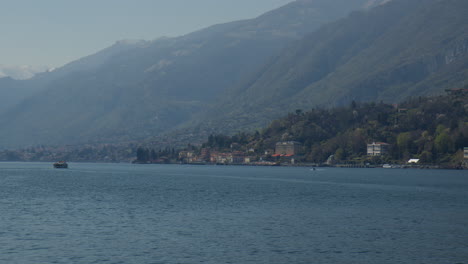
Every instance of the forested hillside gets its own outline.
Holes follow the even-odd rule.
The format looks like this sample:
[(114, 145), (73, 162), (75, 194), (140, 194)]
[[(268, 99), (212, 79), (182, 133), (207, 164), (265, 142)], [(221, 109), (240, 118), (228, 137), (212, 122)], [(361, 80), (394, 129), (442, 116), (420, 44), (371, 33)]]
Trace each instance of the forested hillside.
[[(363, 103), (351, 102), (349, 106), (330, 109), (316, 108), (306, 111), (298, 110), (280, 119), (274, 121), (264, 129), (250, 134), (241, 133), (233, 136), (219, 135), (212, 135), (204, 146), (216, 149), (228, 149), (232, 143), (240, 144), (243, 150), (254, 149), (260, 156), (266, 149), (274, 149), (276, 141), (299, 141), (303, 146), (303, 161), (318, 163), (323, 163), (333, 154), (337, 163), (353, 163), (357, 164), (369, 162), (380, 163), (405, 163), (411, 158), (418, 158), (422, 164), (449, 164), (458, 165), (463, 159), (463, 148), (468, 146), (468, 89), (451, 91), (449, 95), (430, 97), (416, 97), (397, 105), (381, 103)], [(382, 157), (366, 157), (366, 145), (374, 142), (384, 142), (390, 144), (390, 153)]]
[(393, 0), (382, 6), (366, 11), (356, 12), (346, 18), (326, 26), (295, 43), (241, 83), (222, 101), (206, 114), (207, 120), (197, 126), (199, 130), (217, 128), (221, 131), (233, 131), (246, 127), (254, 128), (266, 123), (273, 118), (298, 108), (306, 109), (314, 106), (329, 107), (349, 104), (353, 100), (362, 102), (383, 100), (388, 103), (396, 103), (410, 96), (423, 96), (441, 94), (447, 88), (464, 86), (468, 79), (468, 9), (468, 0)]

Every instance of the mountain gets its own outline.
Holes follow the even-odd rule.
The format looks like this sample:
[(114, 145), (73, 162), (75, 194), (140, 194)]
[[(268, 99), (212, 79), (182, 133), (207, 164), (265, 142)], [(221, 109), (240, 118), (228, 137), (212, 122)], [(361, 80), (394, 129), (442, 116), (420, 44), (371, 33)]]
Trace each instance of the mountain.
[(51, 69), (45, 66), (16, 66), (0, 65), (0, 113), (19, 102), (25, 98), (33, 94), (34, 89), (27, 84), (32, 83), (28, 80), (39, 74), (50, 71)]
[(23, 86), (23, 82), (19, 82), (15, 80), (10, 77), (4, 77), (0, 79), (0, 113), (4, 111), (15, 104), (16, 102), (20, 101), (29, 94)]
[[(0, 66), (0, 114), (25, 99), (48, 89), (54, 81), (65, 77), (76, 72), (90, 71), (98, 68), (108, 60), (115, 55), (128, 50), (145, 45), (146, 41), (140, 40), (125, 40), (121, 41), (117, 41), (114, 45), (94, 54), (69, 63), (62, 67), (54, 69), (47, 69), (44, 67), (14, 67)], [(26, 69), (36, 69), (36, 72), (32, 73), (22, 73), (25, 74), (34, 75), (22, 80), (18, 80), (22, 78), (14, 78), (14, 74), (11, 74), (14, 69)], [(4, 70), (5, 72), (3, 79), (1, 73), (2, 69), (10, 69), (10, 71)], [(38, 69), (44, 69), (41, 71)]]
[[(359, 9), (369, 4), (369, 0), (299, 0), (254, 19), (217, 25), (180, 37), (138, 42), (120, 42), (113, 46), (96, 54), (69, 64), (52, 72), (39, 75), (28, 81), (26, 90), (32, 95), (0, 114), (0, 147), (36, 144), (55, 144), (93, 142), (111, 142), (145, 138), (149, 136), (165, 132), (191, 119), (193, 115), (215, 102), (220, 95), (244, 76), (255, 70), (292, 41), (297, 40), (324, 24), (345, 16), (352, 10)], [(0, 91), (5, 89), (11, 91), (10, 87), (2, 87)]]
[(355, 101), (383, 101), (391, 103), (398, 102), (408, 97), (443, 93), (446, 88), (460, 88), (466, 85), (468, 80), (468, 10), (468, 0), (394, 0), (372, 9), (353, 13), (348, 17), (327, 25), (291, 45), (281, 53), (237, 85), (216, 105), (202, 117), (203, 123), (191, 124), (192, 129), (201, 130), (235, 131), (239, 128), (258, 128), (274, 118), (299, 109), (345, 105)]

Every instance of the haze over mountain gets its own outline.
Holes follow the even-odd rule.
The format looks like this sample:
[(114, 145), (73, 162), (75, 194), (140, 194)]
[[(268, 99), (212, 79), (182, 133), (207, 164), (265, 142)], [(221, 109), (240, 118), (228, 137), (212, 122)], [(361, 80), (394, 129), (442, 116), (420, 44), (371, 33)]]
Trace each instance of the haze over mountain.
[(268, 58), (278, 52), (290, 43), (317, 29), (324, 24), (345, 16), (352, 10), (362, 8), (375, 3), (366, 0), (299, 0), (254, 19), (218, 25), (180, 37), (160, 39), (153, 41), (122, 41), (96, 54), (71, 63), (50, 73), (40, 74), (30, 80), (18, 82), (7, 79), (0, 79), (0, 94), (10, 93), (10, 99), (7, 103), (8, 107), (0, 108), (0, 147), (36, 144), (58, 144), (91, 142), (111, 142), (145, 138), (152, 135), (164, 132), (192, 118), (193, 114), (205, 108), (231, 86), (266, 62)]
[(468, 4), (467, 0), (395, 0), (371, 10), (354, 13), (349, 17), (325, 26), (290, 46), (255, 73), (244, 79), (222, 100), (204, 115), (198, 118), (203, 123), (198, 123), (197, 129), (210, 131), (214, 128), (224, 131), (235, 131), (239, 128), (257, 128), (267, 123), (272, 119), (300, 109), (308, 110), (314, 107), (326, 107), (348, 104), (352, 101), (374, 101), (397, 102), (410, 96), (430, 95), (443, 93), (446, 88), (461, 88), (468, 84)]
[[(26, 98), (30, 97), (37, 94), (40, 96), (40, 93), (53, 87), (53, 81), (63, 78), (76, 72), (83, 72), (95, 70), (104, 64), (110, 58), (120, 53), (140, 46), (147, 42), (144, 41), (124, 40), (117, 42), (112, 46), (105, 49), (93, 55), (88, 56), (72, 62), (62, 67), (55, 69), (51, 69), (40, 72), (36, 72), (31, 78), (27, 78), (24, 80), (17, 80), (9, 76), (0, 78), (0, 114), (15, 105), (19, 103)], [(64, 86), (64, 91), (67, 89)]]

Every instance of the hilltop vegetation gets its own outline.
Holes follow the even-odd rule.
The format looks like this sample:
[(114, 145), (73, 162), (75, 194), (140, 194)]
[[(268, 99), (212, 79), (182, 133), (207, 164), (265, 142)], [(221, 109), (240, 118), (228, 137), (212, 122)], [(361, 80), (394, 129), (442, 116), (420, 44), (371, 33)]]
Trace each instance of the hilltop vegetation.
[[(274, 149), (275, 143), (279, 141), (298, 141), (303, 145), (302, 158), (303, 162), (323, 163), (333, 154), (337, 163), (352, 163), (356, 164), (371, 163), (405, 163), (411, 158), (419, 158), (422, 164), (449, 164), (457, 167), (463, 159), (463, 147), (468, 147), (468, 94), (466, 90), (449, 95), (434, 97), (416, 97), (397, 105), (381, 103), (357, 103), (353, 101), (349, 106), (330, 109), (322, 109), (316, 108), (305, 112), (298, 110), (280, 119), (274, 121), (264, 129), (250, 134), (240, 133), (233, 136), (219, 135), (211, 136), (203, 147), (226, 151), (234, 142), (244, 150), (254, 149), (257, 154), (261, 155), (265, 150)], [(389, 154), (382, 157), (366, 157), (366, 145), (373, 142), (385, 142), (391, 145)]]
[(354, 12), (346, 18), (325, 26), (296, 42), (276, 56), (260, 69), (246, 78), (210, 111), (205, 115), (209, 122), (204, 119), (198, 125), (199, 129), (216, 127), (224, 133), (247, 127), (252, 129), (265, 125), (274, 118), (278, 118), (286, 111), (293, 111), (298, 108), (307, 109), (315, 106), (328, 107), (348, 105), (352, 101), (366, 102), (382, 100), (387, 103), (397, 103), (411, 96), (425, 96), (443, 94), (444, 89), (464, 86), (468, 77), (468, 0), (393, 0), (386, 4), (367, 11)]
[[(449, 167), (459, 167), (463, 159), (463, 148), (468, 146), (468, 89), (453, 91), (448, 95), (433, 97), (415, 97), (400, 104), (368, 103), (351, 102), (349, 106), (328, 109), (316, 108), (306, 111), (298, 109), (282, 118), (273, 121), (263, 129), (248, 133), (244, 132), (233, 135), (213, 134), (201, 145), (190, 145), (184, 150), (192, 152), (196, 161), (207, 161), (207, 156), (201, 155), (204, 149), (206, 153), (222, 153), (248, 157), (253, 161), (262, 161), (277, 162), (278, 158), (272, 157), (277, 141), (298, 141), (302, 147), (298, 156), (293, 158), (298, 162), (323, 164), (333, 154), (335, 163), (362, 165), (367, 163), (378, 164), (387, 163), (404, 164), (411, 158), (420, 159), (420, 164), (434, 164)], [(182, 161), (179, 154), (181, 147), (161, 148), (156, 145), (134, 144), (110, 145), (98, 145), (73, 146), (52, 148), (44, 147), (29, 148), (15, 151), (0, 151), (0, 160), (13, 161), (51, 161), (58, 160), (81, 161), (103, 161), (110, 162), (135, 160), (140, 163), (158, 162), (165, 163)], [(368, 157), (366, 145), (373, 142), (385, 142), (390, 144), (389, 154), (379, 157)]]

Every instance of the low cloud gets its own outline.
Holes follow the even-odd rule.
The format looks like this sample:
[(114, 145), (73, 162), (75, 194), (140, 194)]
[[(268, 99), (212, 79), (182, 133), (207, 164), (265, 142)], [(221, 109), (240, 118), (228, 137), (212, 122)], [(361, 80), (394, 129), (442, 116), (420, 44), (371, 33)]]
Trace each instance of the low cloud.
[(4, 65), (0, 65), (0, 78), (6, 77), (10, 77), (14, 79), (21, 80), (29, 79), (33, 77), (35, 74), (51, 70), (46, 66), (32, 66), (26, 65), (18, 66)]

